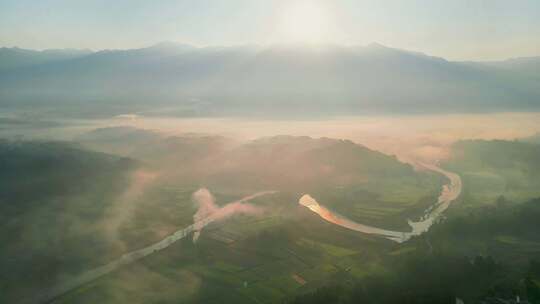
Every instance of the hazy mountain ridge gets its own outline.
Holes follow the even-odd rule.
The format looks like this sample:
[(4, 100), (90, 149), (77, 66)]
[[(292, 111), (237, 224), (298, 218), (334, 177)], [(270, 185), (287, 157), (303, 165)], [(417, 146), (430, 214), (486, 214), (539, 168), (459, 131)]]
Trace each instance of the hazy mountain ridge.
[(538, 77), (540, 73), (538, 73), (540, 66), (540, 56), (534, 56), (532, 57), (521, 57), (511, 58), (506, 60), (500, 61), (482, 62), (476, 64), (482, 64), (486, 66), (491, 66), (512, 71), (535, 74)]
[(78, 58), (89, 55), (93, 53), (91, 50), (73, 49), (49, 49), (40, 51), (25, 49), (15, 47), (11, 48), (3, 47), (0, 50), (0, 72), (5, 72), (2, 70), (7, 70), (38, 65), (47, 63), (58, 62)]
[(519, 66), (511, 69), (495, 64), (453, 62), (419, 53), (390, 48), (376, 44), (360, 47), (327, 46), (318, 48), (295, 46), (277, 46), (266, 48), (253, 46), (200, 48), (168, 43), (163, 43), (148, 48), (125, 50), (106, 50), (64, 60), (0, 71), (0, 96), (3, 105), (37, 104), (70, 105), (88, 102), (99, 103), (101, 107), (120, 105), (125, 108), (135, 107), (178, 106), (182, 115), (224, 115), (254, 113), (269, 115), (280, 113), (298, 114), (317, 113), (334, 114), (384, 112), (449, 112), (521, 110), (538, 109), (540, 96), (539, 81), (536, 70), (528, 70)]

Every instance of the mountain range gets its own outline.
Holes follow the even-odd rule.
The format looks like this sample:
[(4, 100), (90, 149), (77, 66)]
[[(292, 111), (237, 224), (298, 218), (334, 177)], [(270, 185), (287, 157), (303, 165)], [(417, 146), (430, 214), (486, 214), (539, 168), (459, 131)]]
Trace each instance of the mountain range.
[(520, 58), (496, 62), (456, 62), (415, 52), (386, 47), (376, 43), (365, 46), (270, 46), (197, 47), (167, 42), (141, 49), (91, 51), (87, 50), (59, 50), (37, 51), (9, 48), (0, 48), (0, 107), (30, 106), (35, 107), (80, 108), (86, 107), (97, 113), (117, 113), (150, 112), (163, 108), (168, 109), (168, 114), (185, 116), (258, 114), (263, 115), (333, 115), (375, 113), (437, 113), (460, 112), (526, 111), (540, 109), (540, 57)]

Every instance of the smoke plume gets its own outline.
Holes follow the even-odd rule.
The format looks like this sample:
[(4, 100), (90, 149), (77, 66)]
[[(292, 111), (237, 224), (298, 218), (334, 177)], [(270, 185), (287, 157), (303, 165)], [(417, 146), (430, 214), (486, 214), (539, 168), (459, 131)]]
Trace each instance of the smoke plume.
[(259, 215), (263, 213), (265, 209), (246, 202), (257, 197), (268, 194), (275, 193), (275, 191), (267, 191), (259, 192), (227, 204), (222, 207), (216, 205), (214, 197), (207, 188), (202, 188), (193, 193), (193, 200), (198, 208), (197, 212), (193, 215), (194, 223), (194, 231), (193, 242), (196, 242), (200, 235), (202, 229), (211, 222), (223, 220), (236, 214)]

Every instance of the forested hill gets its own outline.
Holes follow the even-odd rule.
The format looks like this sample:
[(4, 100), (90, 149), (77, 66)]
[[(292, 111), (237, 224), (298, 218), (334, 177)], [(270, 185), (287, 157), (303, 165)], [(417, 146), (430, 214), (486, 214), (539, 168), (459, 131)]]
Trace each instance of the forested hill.
[(0, 243), (4, 244), (0, 249), (1, 286), (3, 291), (0, 295), (0, 303), (16, 303), (30, 291), (34, 294), (54, 285), (61, 276), (71, 273), (77, 273), (92, 266), (98, 265), (119, 254), (118, 247), (105, 235), (106, 231), (102, 221), (107, 211), (130, 183), (130, 174), (137, 165), (135, 161), (125, 158), (84, 150), (70, 143), (56, 142), (10, 141), (1, 140), (0, 145), (0, 221), (2, 225), (0, 232)]

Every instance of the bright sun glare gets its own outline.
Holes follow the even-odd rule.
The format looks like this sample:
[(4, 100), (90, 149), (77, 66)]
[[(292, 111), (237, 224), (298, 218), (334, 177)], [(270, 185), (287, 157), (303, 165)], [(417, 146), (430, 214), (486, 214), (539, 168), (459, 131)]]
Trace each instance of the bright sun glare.
[(316, 1), (295, 1), (283, 9), (278, 22), (280, 38), (283, 42), (291, 43), (304, 43), (317, 44), (327, 42), (331, 37), (332, 22), (328, 13), (328, 9)]

